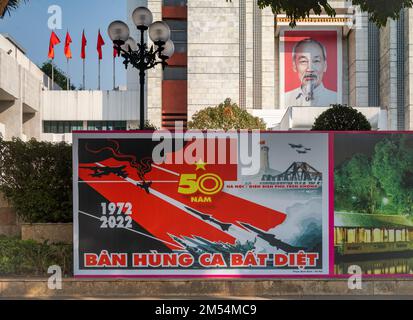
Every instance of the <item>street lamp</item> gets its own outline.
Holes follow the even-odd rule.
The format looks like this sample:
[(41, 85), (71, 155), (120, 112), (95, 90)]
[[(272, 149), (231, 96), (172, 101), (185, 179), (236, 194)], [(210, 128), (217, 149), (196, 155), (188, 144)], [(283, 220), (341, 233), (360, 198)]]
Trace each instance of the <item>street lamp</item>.
[[(173, 55), (175, 49), (174, 44), (170, 39), (171, 32), (169, 27), (165, 22), (159, 21), (153, 22), (153, 17), (151, 11), (145, 7), (137, 7), (132, 14), (133, 21), (140, 33), (140, 42), (137, 43), (130, 35), (130, 31), (128, 25), (122, 21), (115, 21), (110, 24), (108, 28), (108, 33), (113, 43), (114, 47), (117, 51), (118, 56), (122, 56), (124, 63), (126, 69), (130, 63), (135, 68), (139, 70), (140, 86), (140, 130), (144, 129), (145, 122), (144, 107), (144, 96), (145, 74), (146, 70), (153, 68), (160, 63), (163, 69), (168, 65), (166, 61)], [(144, 40), (144, 32), (148, 30), (150, 39), (155, 43), (149, 48)]]

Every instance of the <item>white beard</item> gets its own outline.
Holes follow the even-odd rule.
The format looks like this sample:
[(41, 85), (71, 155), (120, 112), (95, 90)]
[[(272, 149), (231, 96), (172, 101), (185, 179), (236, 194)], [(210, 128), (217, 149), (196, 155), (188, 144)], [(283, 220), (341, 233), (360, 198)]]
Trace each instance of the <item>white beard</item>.
[(304, 97), (306, 101), (310, 101), (314, 99), (314, 97), (313, 93), (316, 86), (314, 81), (308, 81), (302, 88), (303, 94), (304, 92)]

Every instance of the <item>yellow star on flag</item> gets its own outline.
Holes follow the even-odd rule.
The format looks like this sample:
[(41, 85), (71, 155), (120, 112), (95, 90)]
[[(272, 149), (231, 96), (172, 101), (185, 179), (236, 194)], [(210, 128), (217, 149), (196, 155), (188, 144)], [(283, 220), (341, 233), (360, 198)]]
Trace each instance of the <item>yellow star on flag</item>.
[(201, 159), (200, 159), (196, 162), (195, 163), (196, 167), (197, 165), (196, 171), (201, 170), (207, 171), (206, 170), (205, 166), (208, 164), (206, 163)]

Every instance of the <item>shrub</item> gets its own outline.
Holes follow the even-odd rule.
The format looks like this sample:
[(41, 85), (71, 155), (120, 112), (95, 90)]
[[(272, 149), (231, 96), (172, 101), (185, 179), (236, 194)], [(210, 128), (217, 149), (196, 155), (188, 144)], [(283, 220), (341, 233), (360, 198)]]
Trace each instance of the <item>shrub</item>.
[(335, 104), (331, 108), (324, 112), (316, 119), (312, 129), (314, 131), (369, 131), (372, 129), (370, 123), (362, 113), (351, 107)]
[(263, 120), (250, 114), (245, 110), (240, 108), (237, 104), (231, 102), (229, 98), (216, 107), (209, 107), (199, 111), (192, 117), (192, 121), (188, 122), (188, 129), (195, 129), (203, 130), (212, 129), (219, 130), (244, 129), (259, 129), (264, 130), (266, 129), (266, 125)]
[(33, 139), (28, 142), (24, 142), (18, 139), (11, 141), (0, 140), (0, 190), (10, 202), (23, 221), (30, 223), (72, 222), (72, 156), (71, 147), (65, 143), (54, 144), (45, 142), (39, 142)]
[(29, 240), (25, 241), (17, 239), (4, 238), (0, 238), (0, 275), (4, 275), (17, 276), (22, 275), (43, 276), (47, 276), (47, 271), (50, 266), (57, 265), (62, 268), (62, 273), (67, 276), (72, 274), (72, 245), (62, 244), (57, 244), (39, 243)]

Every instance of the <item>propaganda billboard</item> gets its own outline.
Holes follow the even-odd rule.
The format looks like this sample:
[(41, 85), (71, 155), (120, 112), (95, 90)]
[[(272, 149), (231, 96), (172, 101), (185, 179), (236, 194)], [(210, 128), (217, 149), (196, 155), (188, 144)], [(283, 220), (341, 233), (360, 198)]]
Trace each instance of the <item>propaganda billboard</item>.
[(330, 262), (329, 249), (329, 149), (328, 134), (322, 133), (234, 133), (209, 135), (189, 133), (182, 134), (158, 133), (85, 133), (74, 133), (74, 276), (207, 276), (241, 276), (328, 275)]
[(286, 108), (291, 106), (316, 107), (326, 107), (330, 105), (342, 102), (342, 54), (341, 29), (321, 28), (308, 28), (295, 30), (285, 29), (281, 30), (280, 37), (280, 106)]

